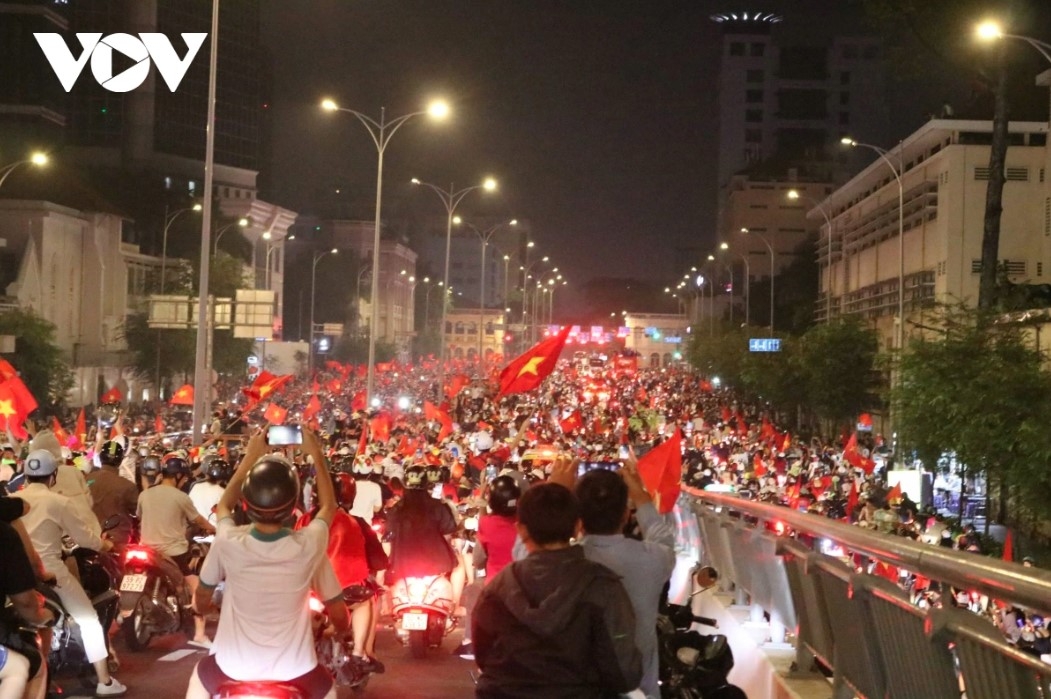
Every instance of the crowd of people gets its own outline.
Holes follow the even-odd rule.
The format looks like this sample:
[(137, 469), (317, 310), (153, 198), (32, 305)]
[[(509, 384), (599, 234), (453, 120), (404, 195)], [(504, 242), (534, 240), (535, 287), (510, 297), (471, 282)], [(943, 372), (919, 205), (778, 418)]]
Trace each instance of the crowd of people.
[[(656, 618), (680, 550), (671, 516), (659, 513), (636, 460), (675, 434), (683, 443), (683, 485), (719, 489), (942, 545), (977, 551), (982, 544), (972, 528), (955, 531), (940, 513), (925, 510), (887, 483), (880, 438), (800, 439), (783, 431), (774, 416), (685, 369), (637, 370), (563, 360), (538, 390), (497, 399), (489, 377), (471, 379), (465, 366), (385, 364), (367, 405), (362, 370), (331, 362), (309, 379), (265, 376), (217, 404), (204, 444), (195, 447), (179, 413), (100, 409), (86, 435), (61, 422), (56, 430), (27, 425), (31, 439), (0, 444), (0, 475), (12, 497), (2, 501), (0, 594), (9, 596), (24, 622), (45, 625), (47, 616), (29, 593), (38, 580), (50, 580), (82, 630), (87, 657), (97, 671), (97, 695), (121, 695), (127, 689), (108, 672), (106, 632), (62, 558), (62, 536), (91, 549), (120, 551), (134, 539), (174, 560), (187, 583), (196, 619), (192, 642), (210, 652), (195, 670), (187, 696), (205, 698), (227, 679), (295, 680), (312, 697), (334, 696), (330, 679), (319, 673), (304, 615), (310, 588), (323, 600), (336, 632), (351, 642), (357, 672), (384, 672), (373, 645), (385, 587), (401, 575), (448, 575), (465, 632), (457, 654), (482, 668), (478, 697), (598, 697), (629, 693), (658, 697)], [(985, 602), (985, 609), (1022, 648), (1041, 655), (1049, 637), (1038, 617)], [(41, 675), (9, 647), (0, 659), (0, 699), (23, 696), (13, 674), (30, 683)], [(917, 604), (966, 603), (963, 599), (894, 571), (889, 577), (914, 590)], [(267, 444), (267, 421), (301, 425), (302, 445)], [(188, 528), (215, 537), (203, 566), (189, 558)], [(215, 640), (206, 634), (215, 589), (224, 586)], [(465, 528), (464, 510), (481, 509), (476, 536)], [(377, 539), (374, 524), (383, 524), (386, 546)], [(115, 516), (119, 523), (103, 535), (102, 524)]]

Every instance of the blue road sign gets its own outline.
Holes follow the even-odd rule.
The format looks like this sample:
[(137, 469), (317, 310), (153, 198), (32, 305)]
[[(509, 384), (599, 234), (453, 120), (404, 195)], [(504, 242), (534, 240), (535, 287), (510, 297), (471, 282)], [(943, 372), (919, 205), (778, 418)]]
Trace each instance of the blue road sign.
[(749, 352), (781, 352), (781, 340), (776, 338), (750, 338), (749, 343)]

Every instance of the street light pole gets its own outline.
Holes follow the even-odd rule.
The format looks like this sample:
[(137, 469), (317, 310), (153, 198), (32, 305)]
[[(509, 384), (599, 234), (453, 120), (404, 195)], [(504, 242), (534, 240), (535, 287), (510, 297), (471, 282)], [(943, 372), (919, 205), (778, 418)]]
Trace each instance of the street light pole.
[[(451, 183), (448, 190), (444, 190), (432, 184), (413, 178), (411, 183), (429, 188), (439, 197), (447, 211), (447, 222), (444, 273), (443, 280), (445, 288), (449, 289), (449, 276), (452, 227), (456, 209), (466, 195), (475, 190), (482, 189), (493, 192), (497, 187), (496, 179), (488, 178), (481, 184), (455, 190)], [(439, 386), (444, 385), (444, 379), (446, 356), (446, 343), (444, 338), (448, 304), (443, 297), (441, 324), (439, 336), (441, 341), (439, 376)]]
[(1020, 35), (1003, 33), (1000, 26), (996, 22), (988, 21), (978, 25), (976, 29), (976, 34), (978, 38), (985, 41), (989, 41), (999, 39), (1013, 39), (1023, 41), (1027, 43), (1035, 49), (1051, 64), (1051, 43), (1044, 42), (1031, 37)]
[(9, 175), (21, 165), (30, 164), (40, 167), (46, 165), (49, 159), (47, 155), (41, 152), (37, 152), (32, 154), (29, 158), (12, 163), (0, 168), (0, 188)]
[(795, 189), (787, 191), (787, 197), (792, 200), (804, 199), (812, 204), (822, 215), (826, 223), (828, 234), (827, 257), (827, 277), (826, 300), (826, 323), (830, 323), (832, 319), (831, 303), (833, 278), (832, 271), (833, 237), (833, 224), (828, 214), (821, 204), (811, 197), (806, 195), (802, 195)]
[(746, 228), (742, 228), (741, 232), (745, 234), (752, 234), (759, 238), (766, 246), (770, 254), (770, 331), (774, 332), (775, 322), (775, 252), (773, 247), (769, 241), (763, 236)]
[[(219, 242), (223, 234), (235, 226), (242, 228), (246, 227), (249, 223), (247, 218), (242, 217), (236, 222), (224, 226), (218, 230), (214, 243), (213, 256), (217, 255)], [(253, 254), (253, 267), (256, 263), (255, 259)]]
[[(481, 243), (480, 291), (479, 301), (480, 311), (478, 347), (478, 358), (480, 369), (483, 365), (483, 348), (485, 307), (486, 253), (490, 240), (497, 231), (505, 226), (517, 226), (517, 219), (512, 219), (507, 222), (501, 222), (483, 231), (468, 222), (462, 223), (478, 235)], [(507, 257), (505, 254), (505, 271)]]
[[(331, 254), (335, 254), (339, 251), (334, 247), (333, 249), (314, 254), (312, 264), (311, 286), (310, 309), (309, 345), (308, 362), (308, 375), (313, 376), (314, 357), (315, 351), (314, 343), (315, 339), (315, 307), (316, 285), (316, 271), (318, 263), (325, 256)], [(373, 305), (373, 313), (376, 311)]]
[(375, 370), (375, 350), (378, 331), (378, 318), (377, 314), (379, 286), (383, 168), (385, 150), (390, 140), (400, 127), (414, 117), (427, 114), (436, 119), (443, 119), (449, 114), (449, 106), (443, 101), (431, 102), (427, 110), (415, 112), (401, 116), (390, 121), (386, 120), (385, 108), (381, 108), (381, 113), (378, 121), (358, 111), (338, 106), (333, 100), (327, 99), (322, 101), (322, 108), (328, 111), (337, 111), (352, 114), (368, 131), (377, 150), (377, 170), (371, 289), (371, 303), (366, 396), (367, 404), (371, 405), (371, 401), (374, 394)]
[(891, 170), (895, 177), (898, 187), (898, 246), (899, 258), (898, 301), (897, 324), (895, 332), (895, 341), (896, 347), (899, 351), (903, 349), (904, 335), (904, 235), (903, 224), (903, 198), (904, 194), (903, 183), (903, 142), (899, 142), (898, 155), (899, 155), (897, 168), (889, 157), (890, 151), (874, 145), (858, 142), (848, 138), (843, 138), (840, 143), (854, 147), (866, 148), (876, 153)]

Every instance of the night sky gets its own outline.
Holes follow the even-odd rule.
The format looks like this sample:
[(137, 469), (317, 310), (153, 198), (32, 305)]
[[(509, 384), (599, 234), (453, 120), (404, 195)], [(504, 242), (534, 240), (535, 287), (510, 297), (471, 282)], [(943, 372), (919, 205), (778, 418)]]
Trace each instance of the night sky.
[[(660, 281), (681, 267), (675, 248), (713, 242), (715, 213), (715, 81), (721, 35), (708, 15), (717, 11), (780, 9), (808, 19), (798, 25), (811, 32), (815, 16), (826, 30), (851, 2), (844, 0), (741, 1), (505, 0), (271, 0), (265, 4), (263, 36), (274, 57), (274, 189), (278, 202), (305, 210), (313, 192), (346, 181), (349, 197), (366, 204), (362, 218), (371, 218), (376, 155), (366, 130), (348, 114), (324, 114), (317, 106), (324, 95), (346, 106), (376, 116), (384, 105), (392, 116), (418, 110), (433, 96), (445, 96), (453, 106), (454, 118), (442, 126), (419, 119), (398, 132), (387, 150), (384, 197), (392, 202), (415, 195), (407, 182), (413, 176), (438, 183), (474, 184), (487, 174), (499, 178), (502, 192), (486, 205), (488, 212), (531, 219), (538, 250), (551, 255), (575, 283), (597, 276), (634, 276)], [(483, 208), (467, 201), (463, 213)], [(444, 213), (432, 194), (434, 214)]]

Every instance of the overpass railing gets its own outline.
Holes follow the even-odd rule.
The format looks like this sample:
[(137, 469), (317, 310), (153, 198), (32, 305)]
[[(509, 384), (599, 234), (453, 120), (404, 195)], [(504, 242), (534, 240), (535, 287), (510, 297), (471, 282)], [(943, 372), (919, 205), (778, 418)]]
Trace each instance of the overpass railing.
[[(943, 584), (1051, 617), (1051, 572), (877, 532), (779, 506), (745, 500), (726, 494), (684, 489), (699, 526), (704, 562), (717, 568), (722, 578), (733, 582), (738, 595), (769, 614), (773, 637), (786, 628), (795, 630), (798, 668), (808, 669), (816, 658), (832, 671), (832, 694), (835, 699), (1018, 699), (1051, 699), (1051, 665), (1008, 644), (1003, 633), (988, 620), (966, 609), (950, 608), (923, 609), (912, 602), (909, 593), (886, 578), (866, 572), (872, 563), (889, 565)], [(826, 540), (854, 555), (851, 565), (821, 551), (820, 540)], [(798, 536), (779, 536), (775, 530), (786, 526)]]

